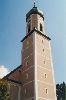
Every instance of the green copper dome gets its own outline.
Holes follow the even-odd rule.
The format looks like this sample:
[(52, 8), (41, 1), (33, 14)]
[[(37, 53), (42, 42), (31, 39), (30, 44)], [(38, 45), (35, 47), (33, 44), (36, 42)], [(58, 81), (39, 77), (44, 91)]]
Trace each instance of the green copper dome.
[(28, 18), (31, 14), (37, 14), (40, 15), (44, 20), (44, 17), (43, 12), (38, 9), (38, 8), (34, 6), (26, 15), (26, 22)]

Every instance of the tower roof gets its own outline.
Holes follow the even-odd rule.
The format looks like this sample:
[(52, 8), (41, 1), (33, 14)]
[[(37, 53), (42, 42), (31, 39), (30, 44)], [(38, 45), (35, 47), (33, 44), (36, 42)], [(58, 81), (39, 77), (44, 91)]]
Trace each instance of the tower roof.
[(32, 34), (33, 32), (37, 32), (37, 34), (41, 35), (48, 40), (51, 40), (51, 38), (46, 35), (43, 34), (35, 28), (29, 33), (29, 34), (24, 37), (21, 41), (22, 42)]
[(31, 14), (37, 14), (40, 15), (44, 20), (44, 16), (42, 11), (40, 11), (36, 6), (35, 8), (35, 4), (34, 6), (26, 15), (26, 22), (28, 18)]

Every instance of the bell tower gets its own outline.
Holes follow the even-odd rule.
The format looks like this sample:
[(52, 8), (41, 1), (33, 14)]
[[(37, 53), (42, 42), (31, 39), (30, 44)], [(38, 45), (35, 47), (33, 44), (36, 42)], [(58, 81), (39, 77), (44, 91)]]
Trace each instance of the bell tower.
[(33, 30), (35, 28), (43, 33), (44, 33), (44, 17), (43, 12), (38, 9), (35, 5), (35, 4), (34, 2), (34, 6), (26, 15), (26, 33), (29, 34), (29, 32)]
[(50, 40), (51, 40), (46, 34), (45, 36), (44, 21), (44, 17), (43, 12), (38, 9), (35, 5), (34, 3), (34, 7), (26, 14), (26, 35), (22, 40), (23, 45), (22, 48), (22, 67), (23, 65), (22, 70), (22, 89), (21, 93), (22, 97), (22, 100), (56, 100), (56, 92), (55, 83), (53, 67), (52, 61), (51, 50)]

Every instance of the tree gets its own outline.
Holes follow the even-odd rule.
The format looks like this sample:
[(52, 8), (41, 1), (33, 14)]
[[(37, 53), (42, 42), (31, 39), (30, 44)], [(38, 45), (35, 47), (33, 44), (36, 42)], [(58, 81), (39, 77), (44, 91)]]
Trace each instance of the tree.
[(7, 81), (0, 79), (0, 100), (10, 100), (9, 97), (8, 89), (8, 85)]
[(66, 100), (66, 85), (63, 81), (63, 83), (59, 84), (56, 85), (56, 90), (57, 100)]

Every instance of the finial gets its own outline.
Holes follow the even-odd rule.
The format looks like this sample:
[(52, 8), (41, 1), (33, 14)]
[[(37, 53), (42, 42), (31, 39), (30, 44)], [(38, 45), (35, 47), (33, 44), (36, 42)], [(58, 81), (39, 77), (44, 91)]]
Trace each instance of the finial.
[(34, 1), (34, 8), (35, 6), (36, 0), (32, 0)]
[(34, 2), (34, 8), (35, 6), (35, 0)]

